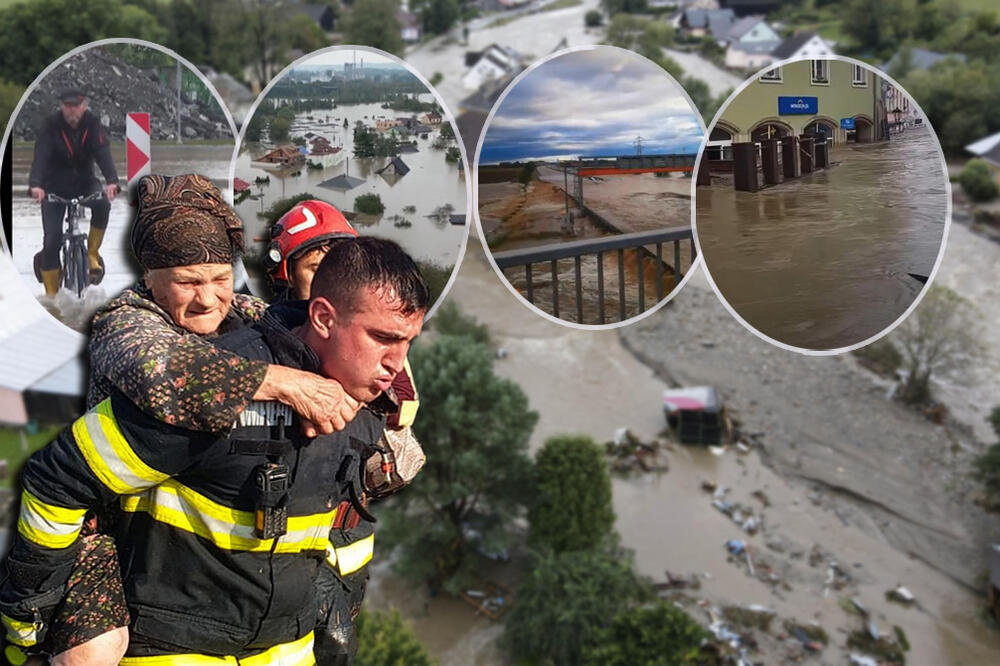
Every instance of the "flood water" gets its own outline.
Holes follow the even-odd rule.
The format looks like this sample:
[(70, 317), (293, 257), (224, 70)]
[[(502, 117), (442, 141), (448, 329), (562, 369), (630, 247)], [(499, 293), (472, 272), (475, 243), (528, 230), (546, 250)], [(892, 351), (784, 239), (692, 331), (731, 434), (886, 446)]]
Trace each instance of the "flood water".
[[(136, 282), (139, 274), (133, 262), (127, 236), (135, 213), (124, 195), (119, 195), (112, 203), (108, 226), (100, 253), (105, 260), (106, 274), (101, 284), (87, 287), (81, 299), (64, 289), (57, 294), (56, 304), (61, 313), (59, 319), (69, 327), (82, 332), (87, 332), (93, 312), (125, 288)], [(11, 249), (15, 265), (26, 288), (37, 297), (44, 296), (44, 289), (33, 274), (33, 256), (42, 248), (42, 230), (40, 206), (27, 196), (28, 182), (33, 154), (33, 144), (15, 144), (12, 153), (12, 228)], [(229, 188), (228, 174), (234, 143), (221, 143), (216, 145), (194, 144), (186, 145), (156, 143), (151, 146), (151, 173), (171, 175), (186, 173), (198, 173), (208, 177), (225, 193)], [(124, 143), (114, 143), (111, 152), (122, 184), (127, 174)], [(86, 233), (89, 229), (89, 216), (80, 228)]]
[(839, 146), (832, 152), (833, 167), (753, 193), (734, 191), (731, 178), (713, 179), (713, 186), (697, 188), (697, 231), (707, 268), (724, 298), (747, 323), (778, 342), (809, 349), (836, 349), (864, 341), (892, 324), (918, 296), (923, 285), (909, 274), (930, 276), (943, 242), (947, 209), (947, 180), (933, 135), (928, 130), (914, 130), (880, 144)]
[[(480, 185), (480, 211), (484, 227), (504, 236), (502, 240), (489, 242), (494, 252), (643, 231), (686, 226), (690, 223), (689, 178), (658, 178), (652, 174), (626, 175), (584, 179), (584, 203), (612, 225), (616, 231), (591, 218), (571, 201), (570, 208), (575, 217), (572, 235), (562, 230), (565, 208), (563, 172), (542, 166), (537, 173), (540, 181), (526, 194), (514, 183)], [(600, 261), (596, 255), (583, 256), (580, 261), (580, 290), (577, 294), (576, 262), (572, 259), (558, 260), (554, 277), (550, 263), (533, 264), (531, 276), (533, 302), (542, 311), (568, 321), (592, 325), (629, 319), (654, 306), (673, 291), (679, 282), (671, 270), (675, 263), (674, 244), (668, 243), (661, 247), (661, 269), (657, 269), (655, 245), (647, 246), (642, 261), (643, 300), (639, 298), (639, 253), (633, 250), (604, 252)], [(528, 277), (524, 267), (504, 270), (505, 277), (521, 295), (528, 297)], [(682, 240), (678, 244), (680, 270), (686, 275), (693, 262), (691, 240)], [(494, 218), (499, 215), (506, 218), (502, 223)]]
[[(427, 139), (417, 139), (418, 152), (401, 154), (402, 161), (411, 169), (405, 176), (375, 173), (390, 162), (392, 158), (373, 158), (355, 159), (353, 155), (353, 126), (358, 119), (373, 127), (377, 118), (410, 117), (412, 113), (382, 109), (379, 104), (355, 104), (297, 114), (290, 131), (292, 137), (311, 132), (327, 138), (333, 146), (342, 146), (345, 159), (326, 169), (302, 169), (295, 175), (251, 167), (252, 158), (264, 154), (269, 149), (255, 145), (240, 150), (234, 175), (252, 184), (251, 193), (262, 195), (259, 200), (248, 199), (236, 207), (248, 230), (248, 238), (260, 238), (266, 235), (265, 222), (257, 215), (279, 199), (309, 192), (343, 210), (353, 211), (355, 199), (362, 194), (378, 194), (385, 206), (385, 212), (379, 216), (359, 215), (354, 222), (361, 233), (390, 239), (399, 243), (417, 260), (433, 263), (441, 267), (451, 267), (457, 262), (467, 234), (468, 224), (457, 226), (430, 216), (443, 206), (451, 206), (455, 214), (467, 214), (469, 203), (466, 180), (458, 164), (445, 161), (445, 151), (431, 148), (438, 131), (432, 131)], [(318, 186), (322, 182), (345, 173), (366, 181), (347, 192)], [(270, 177), (270, 185), (260, 188), (254, 185), (256, 177)], [(396, 226), (401, 222), (392, 216), (402, 216), (410, 225)], [(428, 94), (419, 96), (425, 102), (433, 98)], [(348, 128), (342, 127), (346, 117)]]

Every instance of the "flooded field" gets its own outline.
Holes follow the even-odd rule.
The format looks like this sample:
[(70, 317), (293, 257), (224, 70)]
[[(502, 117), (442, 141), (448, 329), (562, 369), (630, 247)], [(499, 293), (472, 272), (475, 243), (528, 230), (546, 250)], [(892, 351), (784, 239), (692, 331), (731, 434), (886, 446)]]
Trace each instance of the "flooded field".
[[(378, 194), (387, 210), (380, 216), (359, 215), (355, 222), (361, 233), (392, 239), (400, 244), (418, 260), (449, 268), (457, 262), (467, 234), (468, 225), (451, 225), (447, 219), (436, 219), (431, 215), (444, 206), (451, 206), (453, 213), (463, 215), (468, 212), (467, 184), (459, 164), (445, 161), (445, 151), (430, 147), (438, 131), (433, 131), (427, 139), (417, 139), (418, 151), (400, 156), (410, 171), (402, 176), (375, 173), (390, 163), (391, 158), (373, 158), (355, 159), (353, 155), (353, 126), (359, 120), (373, 126), (376, 118), (408, 117), (415, 114), (384, 109), (378, 104), (357, 104), (304, 112), (297, 115), (289, 131), (293, 137), (311, 132), (327, 138), (333, 146), (343, 146), (341, 154), (345, 156), (339, 163), (324, 169), (300, 169), (297, 175), (252, 167), (250, 158), (263, 154), (268, 149), (253, 145), (240, 150), (234, 175), (252, 184), (251, 193), (261, 196), (258, 200), (248, 199), (236, 207), (248, 230), (248, 238), (262, 239), (266, 234), (265, 223), (258, 215), (278, 199), (307, 191), (343, 210), (353, 211), (355, 199), (362, 194)], [(354, 188), (344, 191), (320, 187), (320, 183), (345, 173), (366, 182)], [(260, 187), (253, 184), (258, 177), (270, 177), (270, 185)], [(424, 101), (432, 100), (428, 93), (419, 97)], [(342, 126), (346, 118), (349, 127)], [(393, 216), (401, 216), (405, 222)]]
[[(61, 313), (60, 319), (71, 328), (83, 332), (87, 330), (94, 311), (123, 289), (137, 281), (138, 273), (129, 248), (128, 234), (135, 211), (121, 194), (113, 201), (106, 235), (100, 252), (106, 263), (106, 276), (100, 285), (87, 287), (81, 299), (63, 289), (58, 293), (55, 303)], [(12, 231), (11, 248), (15, 265), (27, 289), (38, 298), (44, 295), (44, 288), (35, 278), (33, 271), (33, 256), (42, 248), (42, 230), (40, 206), (27, 196), (29, 175), (33, 154), (33, 145), (15, 144), (12, 153)], [(183, 145), (158, 143), (151, 146), (152, 173), (171, 175), (186, 173), (197, 173), (207, 176), (224, 192), (229, 188), (228, 174), (233, 148), (232, 143)], [(124, 142), (111, 145), (117, 171), (123, 184), (127, 173)], [(89, 221), (81, 225), (84, 232), (89, 230)]]
[[(688, 226), (690, 221), (690, 180), (685, 178), (658, 178), (650, 174), (588, 178), (583, 185), (585, 205), (604, 219), (595, 219), (571, 201), (569, 206), (575, 218), (571, 233), (564, 226), (566, 206), (562, 171), (542, 166), (526, 190), (519, 183), (505, 182), (479, 185), (479, 213), (491, 249), (496, 252), (592, 238), (608, 237), (624, 233)], [(576, 263), (572, 258), (557, 261), (554, 280), (552, 267), (548, 263), (532, 265), (531, 290), (534, 302), (541, 310), (569, 321), (588, 324), (600, 324), (630, 318), (650, 308), (672, 292), (678, 283), (672, 272), (675, 263), (674, 246), (668, 242), (660, 249), (662, 261), (658, 270), (655, 246), (646, 247), (642, 262), (643, 303), (639, 301), (638, 253), (634, 250), (605, 252), (600, 262), (596, 255), (582, 257), (579, 266), (581, 288), (578, 296), (576, 289)], [(525, 268), (505, 270), (508, 281), (524, 296), (528, 296), (528, 278)], [(682, 276), (691, 268), (693, 246), (689, 239), (678, 243)], [(619, 316), (624, 303), (624, 317)]]
[(697, 188), (697, 231), (707, 268), (723, 296), (745, 321), (765, 335), (789, 345), (811, 349), (835, 349), (861, 342), (889, 327), (911, 304), (924, 286), (913, 275), (930, 276), (943, 241), (947, 208), (946, 178), (933, 135), (926, 131), (917, 130), (893, 138), (889, 143), (841, 146), (833, 151), (833, 167), (753, 193), (734, 191), (731, 178), (713, 178), (713, 186)]

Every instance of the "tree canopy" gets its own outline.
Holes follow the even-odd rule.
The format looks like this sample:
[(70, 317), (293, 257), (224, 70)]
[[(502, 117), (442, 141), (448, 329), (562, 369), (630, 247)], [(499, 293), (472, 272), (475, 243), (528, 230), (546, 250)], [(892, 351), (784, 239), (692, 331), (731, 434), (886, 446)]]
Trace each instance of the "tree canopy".
[(582, 666), (584, 651), (593, 645), (599, 629), (637, 602), (649, 598), (649, 587), (633, 572), (630, 554), (604, 549), (544, 554), (526, 574), (518, 591), (518, 599), (507, 615), (504, 642), (515, 659), (572, 666)]
[(565, 436), (549, 438), (537, 454), (535, 462), (535, 491), (528, 515), (529, 525), (529, 543), (558, 552), (596, 548), (606, 543), (614, 533), (615, 514), (612, 507), (611, 483), (602, 449), (587, 436)]
[(385, 516), (383, 533), (387, 542), (400, 548), (397, 569), (411, 580), (424, 580), (434, 588), (442, 586), (453, 593), (473, 580), (483, 558), (502, 558), (512, 541), (511, 531), (515, 520), (522, 512), (530, 487), (531, 462), (526, 453), (529, 438), (538, 419), (519, 386), (494, 374), (491, 349), (470, 336), (438, 335), (430, 344), (420, 343), (411, 350), (410, 358), (422, 405), (413, 430), (428, 454), (426, 465), (412, 485), (395, 499), (393, 509)]
[(583, 662), (584, 666), (679, 666), (698, 663), (699, 648), (704, 640), (710, 638), (710, 634), (681, 609), (668, 601), (659, 601), (653, 605), (630, 609), (617, 616), (610, 625), (598, 628), (591, 645), (584, 649)]
[(384, 613), (377, 611), (373, 613), (362, 610), (355, 623), (358, 635), (358, 650), (355, 663), (367, 666), (436, 666), (437, 661), (431, 658), (412, 630), (401, 618), (398, 612)]
[(354, 0), (342, 23), (345, 43), (369, 45), (400, 56), (404, 49), (400, 26), (397, 16), (399, 5), (395, 0)]

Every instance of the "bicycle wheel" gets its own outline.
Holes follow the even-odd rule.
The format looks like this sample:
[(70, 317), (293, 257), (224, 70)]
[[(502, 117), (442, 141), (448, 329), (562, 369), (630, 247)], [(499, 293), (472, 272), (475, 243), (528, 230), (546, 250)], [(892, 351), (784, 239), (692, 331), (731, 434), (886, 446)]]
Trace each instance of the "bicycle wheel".
[(89, 283), (89, 262), (86, 249), (81, 238), (71, 238), (65, 253), (63, 269), (64, 283), (67, 289), (76, 293), (78, 298), (82, 297), (82, 293)]

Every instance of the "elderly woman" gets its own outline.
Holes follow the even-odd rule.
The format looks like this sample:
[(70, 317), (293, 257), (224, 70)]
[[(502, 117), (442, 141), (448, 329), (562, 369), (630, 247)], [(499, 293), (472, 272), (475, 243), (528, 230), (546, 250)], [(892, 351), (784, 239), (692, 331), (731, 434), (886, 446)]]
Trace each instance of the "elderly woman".
[[(139, 211), (131, 236), (132, 249), (144, 271), (142, 281), (113, 300), (95, 317), (91, 342), (91, 382), (88, 392), (88, 406), (95, 405), (117, 388), (145, 411), (167, 423), (194, 430), (225, 432), (251, 400), (276, 400), (292, 407), (305, 422), (306, 434), (329, 433), (351, 421), (361, 404), (344, 393), (339, 383), (308, 372), (249, 360), (212, 346), (206, 339), (260, 318), (267, 304), (253, 297), (234, 293), (232, 264), (243, 247), (242, 223), (209, 180), (196, 174), (175, 177), (147, 176), (138, 185)], [(104, 534), (93, 534), (85, 540), (47, 636), (54, 666), (117, 664), (127, 648), (128, 618), (113, 540)]]

